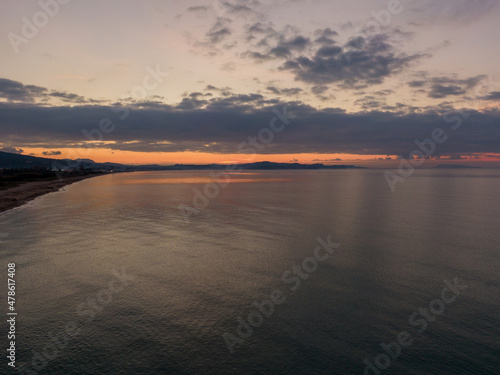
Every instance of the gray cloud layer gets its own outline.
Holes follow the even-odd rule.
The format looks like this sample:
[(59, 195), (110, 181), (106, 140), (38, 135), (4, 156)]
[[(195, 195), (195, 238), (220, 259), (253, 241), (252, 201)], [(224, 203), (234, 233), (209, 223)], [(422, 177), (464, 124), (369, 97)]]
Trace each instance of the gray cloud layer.
[[(97, 138), (91, 129), (97, 129), (102, 118), (112, 119), (115, 129), (111, 134), (104, 134), (103, 140), (117, 143), (97, 146), (123, 150), (152, 152), (159, 151), (203, 151), (221, 153), (237, 153), (238, 145), (250, 136), (256, 136), (261, 129), (269, 126), (270, 120), (274, 117), (273, 108), (283, 110), (285, 103), (265, 100), (260, 94), (248, 95), (234, 95), (223, 98), (207, 99), (185, 98), (194, 102), (191, 106), (181, 103), (177, 106), (143, 103), (134, 104), (130, 108), (130, 115), (124, 120), (119, 119), (119, 114), (110, 107), (93, 105), (66, 107), (50, 107), (31, 104), (0, 103), (0, 140), (19, 147), (40, 146), (53, 149), (73, 146), (87, 140), (81, 131), (87, 130)], [(468, 111), (470, 117), (464, 120), (464, 125), (457, 131), (450, 130), (454, 122), (453, 115), (447, 123), (439, 110), (428, 110), (422, 113), (386, 112), (375, 111), (355, 113), (346, 113), (342, 110), (333, 108), (318, 110), (298, 102), (288, 102), (286, 108), (296, 116), (283, 132), (276, 133), (273, 141), (260, 153), (341, 153), (407, 155), (415, 148), (414, 140), (428, 138), (436, 127), (444, 128), (450, 139), (437, 147), (436, 155), (450, 155), (486, 152), (498, 152), (500, 145), (500, 112), (493, 110), (484, 112)]]

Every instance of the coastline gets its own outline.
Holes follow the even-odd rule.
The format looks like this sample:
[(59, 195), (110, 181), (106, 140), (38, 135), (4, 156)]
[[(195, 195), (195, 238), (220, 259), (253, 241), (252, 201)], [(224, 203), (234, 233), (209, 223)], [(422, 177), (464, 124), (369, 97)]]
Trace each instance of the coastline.
[(4, 190), (0, 190), (0, 214), (11, 209), (21, 206), (38, 197), (49, 193), (57, 191), (63, 187), (85, 179), (96, 177), (104, 175), (104, 173), (98, 173), (100, 174), (95, 174), (75, 176), (67, 177), (60, 180), (59, 179), (46, 181), (33, 181), (22, 183), (19, 185)]

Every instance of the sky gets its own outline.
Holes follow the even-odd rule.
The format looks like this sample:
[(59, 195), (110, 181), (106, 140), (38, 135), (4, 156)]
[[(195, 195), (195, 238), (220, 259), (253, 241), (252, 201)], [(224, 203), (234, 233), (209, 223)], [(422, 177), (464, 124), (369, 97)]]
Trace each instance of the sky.
[(0, 150), (28, 155), (134, 164), (231, 163), (262, 161), (363, 165), (378, 167), (397, 167), (401, 160), (412, 159), (422, 166), (451, 163), (500, 167), (500, 51), (495, 40), (500, 36), (500, 3), (496, 0), (273, 0), (210, 0), (206, 1), (134, 0), (27, 0), (0, 2)]

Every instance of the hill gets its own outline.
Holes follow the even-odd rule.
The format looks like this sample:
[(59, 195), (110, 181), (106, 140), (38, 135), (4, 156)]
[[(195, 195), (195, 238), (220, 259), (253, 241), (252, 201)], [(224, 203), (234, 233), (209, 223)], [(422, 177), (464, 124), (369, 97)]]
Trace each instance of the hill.
[[(213, 164), (179, 164), (164, 166), (154, 164), (152, 165), (139, 165), (135, 166), (113, 163), (97, 163), (89, 159), (55, 159), (45, 158), (2, 152), (0, 152), (0, 169), (39, 169), (55, 171), (72, 171), (84, 169), (95, 171), (149, 171), (172, 170), (209, 170), (213, 169), (218, 170), (227, 169), (229, 165)], [(333, 169), (364, 168), (352, 165), (326, 165), (318, 163), (314, 164), (286, 163), (278, 163), (265, 161), (252, 163), (240, 164), (239, 169), (269, 170), (290, 169)]]
[(108, 171), (117, 169), (120, 170), (126, 170), (130, 167), (121, 164), (111, 163), (96, 163), (89, 159), (77, 159), (73, 160), (69, 159), (56, 159), (37, 157), (19, 154), (9, 153), (0, 151), (0, 169), (40, 169), (56, 171), (60, 170), (64, 171), (84, 169)]

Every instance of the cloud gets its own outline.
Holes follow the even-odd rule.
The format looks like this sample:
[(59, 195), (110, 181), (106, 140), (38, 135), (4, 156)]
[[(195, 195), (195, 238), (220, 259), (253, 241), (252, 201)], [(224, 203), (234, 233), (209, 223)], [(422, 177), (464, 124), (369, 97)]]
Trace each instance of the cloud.
[[(296, 35), (296, 30), (288, 28), (281, 33), (277, 33), (272, 27), (268, 26), (264, 28), (260, 22), (249, 27), (247, 33), (247, 40), (260, 39), (254, 46), (254, 48), (260, 48), (262, 51), (250, 50), (243, 53), (241, 57), (245, 57), (260, 61), (276, 59), (285, 59), (289, 57), (295, 52), (302, 51), (308, 47), (311, 42), (310, 39), (302, 35)], [(259, 35), (259, 38), (258, 38), (254, 35)]]
[(315, 42), (324, 45), (332, 45), (336, 43), (333, 37), (335, 37), (339, 35), (336, 31), (331, 30), (330, 28), (325, 28), (327, 29), (320, 29), (315, 31), (315, 35), (316, 37)]
[(0, 78), (0, 98), (6, 99), (10, 101), (20, 101), (31, 102), (38, 98), (46, 93), (47, 89), (43, 87), (31, 85), (24, 85), (19, 82), (3, 78)]
[(268, 86), (267, 89), (270, 92), (274, 94), (288, 96), (292, 96), (297, 95), (303, 91), (301, 88), (281, 88), (281, 89), (274, 86)]
[(408, 85), (413, 88), (426, 89), (428, 90), (428, 97), (436, 99), (440, 99), (452, 96), (456, 96), (465, 95), (470, 90), (477, 86), (480, 82), (486, 78), (485, 74), (465, 79), (460, 79), (453, 75), (448, 77), (442, 76), (429, 78), (425, 80), (416, 80), (408, 82)]
[(335, 83), (340, 85), (344, 88), (357, 88), (364, 85), (373, 85), (382, 83), (385, 79), (401, 72), (412, 63), (428, 56), (421, 54), (408, 55), (404, 53), (399, 53), (396, 48), (391, 42), (389, 34), (378, 34), (372, 36), (353, 38), (342, 47), (336, 45), (330, 46), (322, 46), (316, 50), (312, 56), (301, 55), (288, 60), (279, 68), (284, 71), (290, 71), (296, 75), (294, 79), (316, 85), (323, 85)]
[(224, 2), (223, 1), (224, 8), (225, 6), (227, 10), (230, 14), (241, 15), (245, 15), (250, 14), (254, 11), (251, 8), (244, 4), (238, 3), (231, 3), (228, 1)]
[[(265, 23), (259, 22), (258, 22), (245, 26), (245, 41), (250, 44), (250, 46), (253, 50), (249, 50), (241, 55), (244, 57), (249, 57), (258, 60), (262, 60), (266, 59), (270, 46), (280, 40), (284, 36), (274, 29), (274, 26), (272, 22)], [(254, 49), (260, 49), (262, 52), (257, 51)]]
[(500, 91), (494, 91), (496, 92), (492, 92), (487, 95), (481, 98), (484, 100), (500, 101)]
[(318, 86), (313, 86), (311, 90), (313, 94), (317, 95), (321, 95), (322, 94), (328, 90), (328, 86), (322, 85), (316, 85)]
[(269, 53), (277, 57), (286, 57), (290, 55), (294, 51), (300, 51), (306, 48), (310, 41), (309, 39), (303, 36), (299, 35), (293, 38), (288, 40), (284, 39), (280, 40), (277, 45), (270, 50)]
[(4, 120), (0, 125), (0, 138), (20, 147), (44, 147), (50, 149), (75, 147), (88, 140), (81, 131), (92, 132), (102, 118), (111, 118), (116, 130), (103, 136), (104, 143), (98, 143), (94, 146), (118, 150), (151, 152), (198, 151), (220, 153), (237, 153), (238, 146), (250, 137), (258, 135), (261, 129), (268, 127), (276, 109), (282, 112), (284, 107), (296, 116), (282, 132), (276, 133), (274, 139), (261, 153), (271, 154), (290, 153), (338, 153), (396, 155), (406, 156), (416, 148), (415, 139), (427, 139), (438, 126), (449, 134), (448, 141), (438, 146), (435, 155), (466, 155), (474, 153), (496, 153), (500, 147), (500, 110), (481, 111), (469, 110), (474, 126), (462, 126), (458, 132), (451, 129), (452, 124), (443, 120), (442, 108), (428, 109), (414, 113), (406, 108), (396, 113), (370, 109), (362, 112), (349, 113), (337, 108), (316, 109), (299, 101), (284, 102), (276, 99), (268, 99), (260, 94), (234, 94), (224, 97), (205, 97), (197, 93), (186, 96), (180, 104), (151, 107), (141, 107), (139, 102), (130, 106), (130, 115), (123, 121), (110, 106), (98, 105), (87, 105), (56, 107), (39, 106), (34, 104), (0, 103), (0, 115)]
[(87, 102), (87, 100), (83, 97), (79, 95), (71, 93), (57, 91), (53, 91), (48, 95), (50, 96), (59, 98), (64, 101), (66, 102), (83, 103)]
[(432, 98), (444, 98), (448, 96), (451, 96), (462, 95), (466, 92), (464, 88), (460, 86), (454, 85), (450, 85), (446, 86), (439, 84), (436, 84), (432, 85), (432, 88), (428, 95), (428, 96)]
[(53, 90), (49, 91), (47, 88), (33, 85), (25, 85), (20, 82), (2, 78), (0, 78), (0, 98), (6, 99), (7, 101), (14, 102), (20, 102), (31, 103), (39, 100), (47, 103), (52, 98), (56, 98), (67, 103), (83, 104), (84, 103), (96, 103), (103, 102), (100, 100), (86, 99), (85, 97), (72, 93)]
[(218, 17), (215, 23), (205, 35), (205, 36), (209, 42), (205, 42), (197, 43), (198, 45), (208, 47), (215, 47), (219, 43), (225, 40), (233, 34), (229, 26), (231, 23), (231, 19), (223, 17)]
[(420, 80), (416, 80), (408, 82), (408, 85), (413, 88), (417, 88), (424, 87), (426, 85), (426, 81)]
[[(322, 86), (334, 84), (344, 89), (357, 88), (383, 83), (387, 78), (400, 73), (421, 59), (431, 57), (426, 53), (406, 53), (401, 51), (403, 41), (413, 37), (413, 33), (403, 32), (399, 28), (387, 29), (377, 35), (366, 29), (359, 35), (341, 43), (339, 34), (330, 28), (318, 29), (311, 33), (303, 33), (298, 27), (287, 25), (278, 30), (272, 22), (260, 21), (243, 25), (244, 38), (238, 38), (238, 46), (235, 51), (237, 57), (253, 60), (257, 63), (276, 61), (278, 70), (291, 72), (296, 80), (316, 86)], [(235, 46), (234, 37), (239, 33), (230, 28), (231, 20), (220, 16), (205, 36), (208, 41), (196, 45), (213, 48), (212, 55), (218, 53), (217, 47), (222, 41), (226, 41), (225, 50)]]
[(60, 151), (46, 151), (42, 152), (43, 155), (48, 156), (53, 156), (60, 155), (63, 153)]
[(260, 12), (256, 9), (262, 4), (257, 0), (215, 0), (212, 2), (212, 6), (214, 9), (216, 14), (220, 17), (229, 15), (246, 18), (246, 17), (253, 16), (257, 17), (261, 16)]
[(2, 147), (4, 148), (0, 148), (0, 151), (10, 153), (18, 154), (22, 154), (24, 151), (23, 149), (14, 147)]

